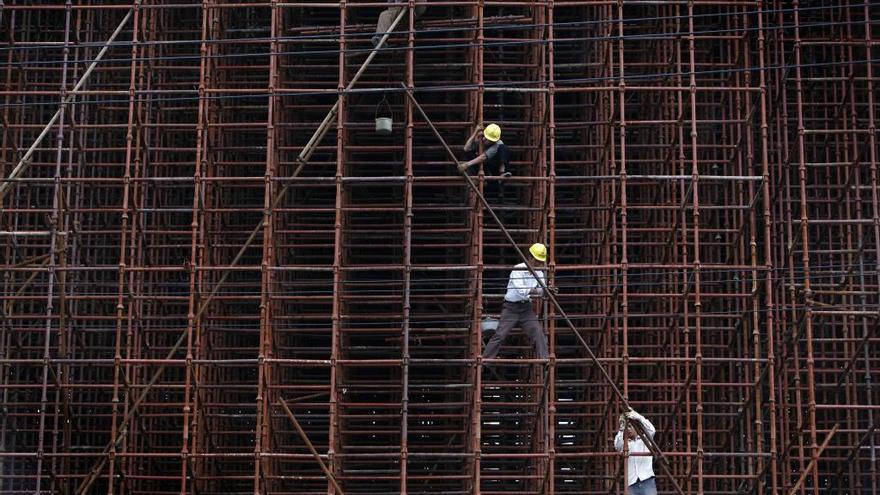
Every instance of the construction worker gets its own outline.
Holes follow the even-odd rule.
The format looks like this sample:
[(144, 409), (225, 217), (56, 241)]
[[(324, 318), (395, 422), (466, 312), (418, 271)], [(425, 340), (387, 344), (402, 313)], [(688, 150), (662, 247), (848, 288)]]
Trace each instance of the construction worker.
[(501, 139), (501, 128), (496, 124), (490, 124), (485, 127), (478, 125), (467, 141), (463, 148), (465, 152), (472, 153), (477, 152), (477, 137), (482, 135), (482, 143), (485, 151), (469, 161), (458, 164), (459, 171), (464, 172), (472, 166), (484, 163), (487, 170), (487, 175), (497, 175), (507, 177), (511, 175), (506, 169), (509, 159), (509, 149)]
[[(522, 326), (523, 330), (532, 342), (538, 357), (543, 359), (549, 356), (547, 339), (532, 307), (531, 296), (543, 296), (543, 290), (536, 279), (527, 268), (525, 262), (516, 265), (510, 275), (499, 322), (495, 332), (490, 339), (483, 353), (483, 358), (493, 358), (497, 356), (501, 346), (512, 329), (518, 323)], [(547, 257), (547, 249), (545, 245), (540, 243), (535, 243), (529, 249), (531, 256), (537, 261), (535, 271), (544, 283), (545, 277), (543, 272)]]
[[(485, 151), (469, 161), (457, 164), (459, 171), (464, 173), (472, 166), (483, 163), (485, 174), (489, 176), (500, 176), (505, 178), (511, 175), (506, 169), (509, 162), (510, 151), (501, 139), (501, 128), (496, 124), (490, 124), (484, 128), (479, 124), (467, 141), (463, 148), (465, 152), (476, 154), (478, 148), (477, 144), (479, 135)], [(503, 201), (503, 186), (497, 181), (488, 181), (486, 185), (486, 195), (499, 201)]]
[[(400, 12), (405, 7), (389, 7), (382, 11), (379, 16), (375, 35), (370, 39), (374, 47), (378, 45), (383, 35), (389, 32), (393, 22)], [(415, 18), (423, 15), (426, 10), (426, 5), (415, 6)], [(406, 3), (402, 0), (392, 0), (392, 3)], [(405, 18), (397, 25), (399, 26), (405, 22)]]
[[(652, 423), (634, 410), (629, 410), (619, 416), (619, 429), (614, 440), (614, 448), (622, 453), (625, 439), (627, 443), (627, 449), (630, 454), (646, 454), (651, 452), (642, 439), (638, 437), (633, 426), (629, 422), (638, 422), (642, 427), (646, 435), (652, 439), (656, 431)], [(657, 495), (654, 473), (652, 466), (653, 459), (652, 455), (631, 455), (626, 459), (627, 471), (627, 495)]]

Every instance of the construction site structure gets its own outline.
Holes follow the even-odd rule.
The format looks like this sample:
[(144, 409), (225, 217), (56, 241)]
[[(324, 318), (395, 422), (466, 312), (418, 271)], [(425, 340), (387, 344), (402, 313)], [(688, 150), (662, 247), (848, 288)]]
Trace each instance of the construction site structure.
[[(880, 391), (880, 206), (878, 198), (878, 110), (880, 6), (869, 0), (450, 0), (425, 2), (272, 0), (4, 0), (0, 8), (0, 494), (505, 494), (625, 494), (624, 456), (611, 443), (626, 402), (657, 426), (656, 481), (661, 494), (877, 494)], [(560, 291), (553, 300), (536, 302), (550, 345), (550, 359), (537, 359), (527, 339), (516, 333), (492, 362), (482, 360), (481, 320), (499, 313), (510, 269), (522, 261), (507, 234), (522, 251), (536, 241), (548, 245), (547, 283)], [(512, 156), (500, 198), (479, 195), (496, 177), (460, 175), (452, 157), (478, 124), (499, 123)], [(374, 49), (376, 18), (389, 6), (401, 7), (394, 30)]]

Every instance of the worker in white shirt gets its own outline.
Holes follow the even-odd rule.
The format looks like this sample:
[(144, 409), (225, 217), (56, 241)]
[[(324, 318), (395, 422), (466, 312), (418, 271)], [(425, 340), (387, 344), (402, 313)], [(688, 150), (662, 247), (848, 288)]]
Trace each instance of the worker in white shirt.
[[(523, 330), (532, 342), (538, 357), (543, 359), (549, 356), (547, 339), (532, 307), (531, 296), (543, 296), (543, 290), (535, 278), (528, 269), (524, 262), (516, 265), (510, 275), (499, 323), (497, 329), (484, 349), (483, 358), (493, 358), (497, 356), (501, 346), (510, 332), (517, 323), (521, 324)], [(535, 270), (542, 282), (546, 279), (543, 272), (547, 256), (547, 249), (545, 245), (540, 243), (535, 243), (529, 249), (530, 254), (537, 262)]]
[(650, 451), (643, 441), (636, 433), (632, 425), (627, 420), (639, 423), (648, 437), (652, 439), (656, 431), (652, 423), (634, 410), (630, 410), (620, 416), (619, 423), (619, 429), (614, 440), (614, 448), (622, 453), (625, 439), (627, 443), (627, 449), (630, 455), (626, 457), (627, 485), (627, 495), (657, 495), (655, 480), (655, 475), (652, 468), (653, 456), (641, 454), (650, 454)]

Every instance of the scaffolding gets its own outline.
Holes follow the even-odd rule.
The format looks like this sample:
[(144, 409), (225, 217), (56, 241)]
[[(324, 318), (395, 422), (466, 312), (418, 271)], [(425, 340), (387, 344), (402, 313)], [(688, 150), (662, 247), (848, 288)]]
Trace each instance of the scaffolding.
[[(611, 445), (623, 405), (614, 388), (654, 424), (672, 479), (655, 464), (659, 492), (730, 494), (872, 494), (879, 491), (875, 410), (880, 409), (880, 213), (875, 88), (878, 6), (869, 1), (645, 0), (460, 0), (403, 3), (398, 28), (373, 50), (376, 17), (393, 2), (85, 0), (8, 0), (0, 6), (0, 247), (3, 276), (0, 294), (0, 493), (223, 494), (624, 494), (624, 456)], [(551, 302), (536, 303), (552, 350), (550, 360), (536, 359), (526, 338), (516, 333), (496, 360), (482, 360), (481, 319), (499, 312), (510, 269), (521, 260), (492, 216), (493, 210), (520, 247), (541, 241), (549, 246), (548, 280), (586, 347)], [(444, 140), (465, 160), (460, 146), (478, 123), (499, 122), (513, 158), (500, 195), (487, 195), (490, 212), (448, 158)], [(394, 121), (391, 136), (373, 132), (386, 101)], [(472, 177), (481, 192), (498, 179), (480, 172)]]

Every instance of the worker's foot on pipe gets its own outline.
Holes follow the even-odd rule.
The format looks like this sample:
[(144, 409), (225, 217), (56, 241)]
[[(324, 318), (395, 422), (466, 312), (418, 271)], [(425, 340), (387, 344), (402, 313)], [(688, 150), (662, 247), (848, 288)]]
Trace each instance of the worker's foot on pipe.
[(508, 178), (512, 176), (511, 172), (504, 172), (499, 176), (503, 179), (504, 179)]

